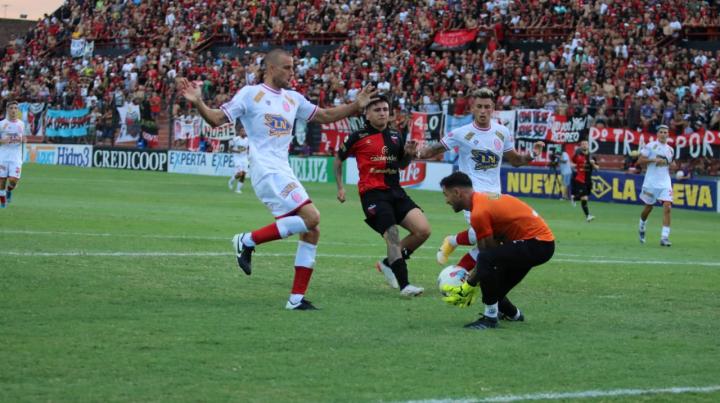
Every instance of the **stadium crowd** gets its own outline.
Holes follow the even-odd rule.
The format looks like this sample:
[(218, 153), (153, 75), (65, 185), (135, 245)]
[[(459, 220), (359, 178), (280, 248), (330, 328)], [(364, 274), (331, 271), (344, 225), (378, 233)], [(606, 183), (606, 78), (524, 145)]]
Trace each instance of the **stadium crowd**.
[[(206, 0), (201, 3), (193, 1), (104, 0), (92, 1), (70, 0), (53, 14), (44, 16), (26, 36), (16, 38), (3, 50), (0, 77), (0, 95), (24, 101), (40, 101), (64, 108), (92, 107), (100, 118), (111, 107), (132, 99), (154, 116), (164, 109), (177, 116), (185, 105), (173, 105), (175, 76), (184, 76), (203, 81), (204, 96), (217, 106), (245, 84), (259, 82), (261, 54), (248, 50), (235, 57), (213, 55), (202, 46), (219, 37), (242, 48), (255, 49), (258, 45), (300, 43), (296, 50), (296, 73), (292, 86), (323, 107), (352, 101), (362, 86), (372, 81), (392, 97), (401, 127), (404, 114), (412, 110), (466, 113), (470, 90), (484, 85), (496, 90), (498, 110), (522, 107), (551, 109), (557, 113), (590, 115), (596, 125), (635, 128), (653, 132), (658, 124), (668, 124), (673, 132), (720, 129), (720, 52), (683, 48), (679, 41), (685, 30), (720, 26), (717, 2), (691, 0), (687, 2), (590, 0), (480, 1), (461, 0), (395, 1), (278, 1)], [(454, 29), (478, 29), (478, 36), (468, 49), (457, 51), (426, 50), (437, 32)], [(95, 45), (133, 49), (124, 55), (73, 58), (58, 50), (73, 39), (95, 40)], [(509, 35), (534, 32), (528, 40), (545, 41), (544, 28), (567, 28), (567, 37), (553, 45), (524, 53), (507, 45)], [(333, 40), (340, 46), (316, 59), (302, 49), (304, 45)]]

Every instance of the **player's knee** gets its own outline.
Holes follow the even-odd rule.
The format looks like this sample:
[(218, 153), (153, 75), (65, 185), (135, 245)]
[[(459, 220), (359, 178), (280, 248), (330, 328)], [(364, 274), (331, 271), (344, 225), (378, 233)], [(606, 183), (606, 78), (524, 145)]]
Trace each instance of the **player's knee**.
[(431, 229), (429, 225), (425, 225), (417, 229), (415, 233), (417, 237), (423, 240), (423, 241), (426, 240), (430, 237), (431, 233)]
[(318, 227), (320, 222), (320, 215), (319, 211), (315, 210), (304, 215), (303, 218), (305, 224), (308, 229), (308, 230), (312, 230)]

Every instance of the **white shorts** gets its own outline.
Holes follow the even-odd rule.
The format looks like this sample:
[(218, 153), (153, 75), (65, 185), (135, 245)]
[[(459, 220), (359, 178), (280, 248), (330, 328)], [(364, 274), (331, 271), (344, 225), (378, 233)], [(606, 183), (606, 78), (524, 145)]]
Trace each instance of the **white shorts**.
[(277, 218), (288, 215), (295, 212), (302, 206), (311, 202), (308, 194), (298, 179), (293, 175), (289, 174), (271, 173), (257, 180), (252, 175), (251, 180), (256, 195), (271, 212), (273, 216)]
[(6, 178), (8, 177), (21, 178), (22, 162), (14, 161), (0, 161), (0, 178)]
[(657, 201), (666, 202), (673, 202), (672, 188), (649, 188), (643, 187), (640, 195), (640, 199), (647, 205), (654, 205)]
[(194, 132), (192, 128), (189, 128), (185, 129), (181, 128), (180, 130), (175, 132), (175, 139), (178, 140), (185, 140), (193, 136)]
[(233, 164), (236, 169), (236, 172), (247, 172), (248, 170), (249, 165), (248, 158), (235, 155), (233, 158)]

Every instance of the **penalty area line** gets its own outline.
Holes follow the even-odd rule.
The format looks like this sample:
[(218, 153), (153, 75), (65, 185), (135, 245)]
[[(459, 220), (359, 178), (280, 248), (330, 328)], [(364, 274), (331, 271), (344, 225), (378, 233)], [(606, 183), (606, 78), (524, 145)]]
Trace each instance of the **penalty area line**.
[(406, 401), (403, 403), (470, 403), (503, 402), (534, 401), (543, 400), (582, 399), (591, 398), (614, 397), (671, 394), (702, 393), (711, 393), (720, 391), (720, 385), (713, 385), (702, 387), (679, 387), (639, 389), (592, 390), (572, 392), (552, 392), (517, 395), (504, 395), (491, 397), (481, 398), (441, 399), (417, 400)]

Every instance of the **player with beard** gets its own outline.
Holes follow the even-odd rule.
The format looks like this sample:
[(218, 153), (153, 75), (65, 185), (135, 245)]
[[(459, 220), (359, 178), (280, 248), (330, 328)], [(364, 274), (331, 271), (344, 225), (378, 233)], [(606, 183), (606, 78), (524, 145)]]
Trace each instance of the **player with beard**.
[(234, 97), (218, 109), (209, 108), (202, 100), (201, 85), (183, 78), (177, 80), (177, 89), (198, 111), (206, 122), (215, 127), (240, 119), (249, 139), (250, 177), (256, 196), (266, 205), (275, 218), (275, 222), (261, 228), (237, 234), (232, 238), (232, 245), (239, 266), (247, 275), (251, 274), (251, 257), (256, 247), (261, 244), (300, 234), (295, 260), (295, 275), (290, 296), (286, 304), (286, 310), (312, 310), (317, 309), (311, 302), (304, 298), (314, 267), (320, 233), (319, 228), (320, 214), (289, 164), (289, 147), (296, 118), (321, 123), (332, 123), (362, 111), (378, 92), (370, 85), (358, 93), (354, 103), (327, 109), (321, 108), (311, 103), (301, 94), (288, 88), (294, 73), (294, 62), (291, 54), (281, 49), (273, 49), (263, 58), (264, 72), (263, 82), (258, 85), (248, 85), (240, 89)]
[[(419, 296), (425, 289), (410, 284), (406, 261), (414, 251), (422, 245), (430, 236), (430, 226), (422, 210), (406, 193), (400, 185), (400, 170), (408, 166), (417, 150), (417, 142), (408, 141), (398, 132), (388, 126), (390, 108), (386, 97), (380, 96), (366, 107), (365, 113), (366, 123), (364, 129), (351, 133), (345, 140), (334, 161), (334, 167), (337, 184), (337, 198), (342, 204), (347, 199), (342, 181), (342, 163), (350, 156), (355, 156), (360, 176), (358, 186), (362, 207), (366, 217), (365, 222), (374, 230), (384, 238), (387, 248), (387, 257), (377, 263), (377, 267), (385, 276), (390, 286), (399, 289), (402, 296)], [(408, 235), (400, 239), (398, 225), (410, 231)]]

